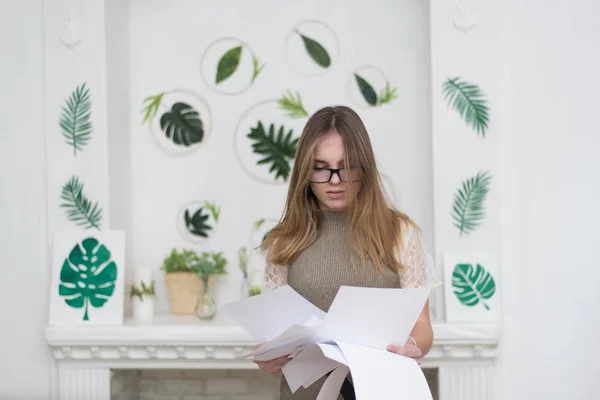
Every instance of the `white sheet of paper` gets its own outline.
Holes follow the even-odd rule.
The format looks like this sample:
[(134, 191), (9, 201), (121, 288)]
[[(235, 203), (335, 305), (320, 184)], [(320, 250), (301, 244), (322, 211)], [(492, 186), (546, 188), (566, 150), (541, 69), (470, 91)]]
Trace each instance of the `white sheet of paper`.
[(348, 361), (348, 365), (352, 373), (355, 392), (357, 400), (387, 400), (391, 398), (398, 398), (414, 400), (433, 400), (432, 395), (424, 374), (414, 359), (399, 355), (388, 351), (342, 342), (337, 343)]
[(282, 371), (293, 393), (302, 386), (306, 388), (310, 386), (320, 378), (342, 364), (334, 359), (325, 357), (321, 346), (334, 347), (333, 352), (337, 352), (343, 359), (343, 355), (336, 345), (328, 345), (312, 344), (307, 346), (296, 356), (283, 367)]
[(391, 344), (404, 345), (430, 293), (430, 288), (413, 288), (395, 289), (369, 288), (341, 286), (321, 326), (313, 338), (315, 342), (332, 340), (352, 343), (384, 350)]
[(286, 330), (284, 333), (273, 340), (266, 343), (249, 353), (249, 356), (253, 356), (256, 361), (266, 361), (292, 354), (306, 345), (309, 340), (319, 327), (317, 326), (293, 325), (290, 329)]
[(304, 298), (289, 286), (285, 285), (268, 292), (242, 300), (227, 304), (222, 308), (228, 315), (238, 323), (251, 335), (260, 342), (266, 342), (274, 339), (295, 324), (301, 324), (315, 317), (323, 321), (326, 314)]
[[(328, 344), (318, 343), (317, 345), (319, 346), (323, 354), (331, 362), (320, 361), (325, 365), (334, 365), (331, 363), (337, 363), (339, 367), (339, 365), (348, 365), (347, 361), (341, 350), (337, 344)], [(315, 368), (310, 379), (306, 381), (303, 385), (306, 388), (311, 385), (324, 375), (319, 373), (325, 369), (324, 365), (318, 372)], [(324, 372), (326, 373), (330, 371)]]

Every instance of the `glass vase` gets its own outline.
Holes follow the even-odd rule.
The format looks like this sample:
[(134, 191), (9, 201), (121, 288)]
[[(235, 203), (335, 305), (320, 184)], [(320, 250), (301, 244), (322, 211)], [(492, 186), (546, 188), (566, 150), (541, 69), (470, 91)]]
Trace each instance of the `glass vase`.
[(242, 282), (240, 291), (240, 298), (243, 299), (249, 297), (250, 284), (249, 280), (247, 276), (244, 276)]
[(196, 314), (199, 319), (204, 320), (212, 320), (216, 313), (216, 305), (209, 282), (208, 277), (203, 280), (203, 293), (199, 298), (196, 307)]

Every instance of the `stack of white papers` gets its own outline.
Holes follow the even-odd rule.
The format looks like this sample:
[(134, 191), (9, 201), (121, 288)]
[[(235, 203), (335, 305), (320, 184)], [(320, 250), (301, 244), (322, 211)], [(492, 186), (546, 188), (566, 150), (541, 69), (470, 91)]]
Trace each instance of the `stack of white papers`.
[(432, 396), (423, 372), (415, 360), (386, 351), (389, 344), (404, 345), (429, 295), (430, 288), (383, 289), (342, 286), (327, 313), (323, 312), (292, 289), (288, 284), (275, 290), (225, 305), (223, 310), (263, 345), (242, 357), (264, 361), (288, 355), (291, 359), (283, 368), (283, 373), (293, 393), (302, 386), (306, 388), (331, 371), (316, 400), (335, 400), (349, 371), (351, 372), (357, 400), (373, 400), (395, 398), (404, 398), (412, 400), (432, 400)]

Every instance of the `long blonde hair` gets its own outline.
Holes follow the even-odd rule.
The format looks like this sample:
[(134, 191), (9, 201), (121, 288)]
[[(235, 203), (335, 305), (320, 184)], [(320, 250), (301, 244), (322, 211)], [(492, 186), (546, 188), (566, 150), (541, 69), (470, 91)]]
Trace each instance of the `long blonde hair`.
[[(403, 228), (413, 223), (408, 216), (400, 212), (387, 202), (385, 198), (371, 143), (366, 128), (357, 113), (347, 106), (324, 107), (314, 113), (307, 122), (300, 137), (290, 180), (285, 208), (281, 220), (267, 235), (260, 247), (267, 252), (267, 262), (279, 265), (287, 265), (316, 239), (320, 225), (318, 202), (310, 186), (309, 177), (314, 165), (314, 151), (318, 140), (322, 135), (334, 131), (340, 134), (343, 140), (345, 157), (344, 166), (350, 166), (349, 160), (363, 168), (363, 175), (360, 184), (360, 189), (348, 206), (349, 225), (348, 238), (350, 245), (357, 253), (363, 264), (368, 260), (379, 270), (389, 269), (397, 272), (402, 269), (398, 255), (399, 246), (402, 241)], [(350, 190), (355, 186), (349, 183)]]

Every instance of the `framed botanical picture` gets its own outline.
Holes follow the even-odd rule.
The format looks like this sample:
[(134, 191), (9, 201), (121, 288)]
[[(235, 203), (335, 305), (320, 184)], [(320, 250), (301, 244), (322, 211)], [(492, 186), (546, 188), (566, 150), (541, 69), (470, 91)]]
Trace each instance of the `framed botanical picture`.
[(49, 324), (54, 326), (61, 325), (118, 325), (123, 323), (125, 250), (125, 231), (74, 230), (55, 232), (52, 248), (52, 272), (50, 296)]
[(449, 252), (444, 254), (443, 259), (444, 285), (446, 316), (447, 322), (498, 322), (501, 317), (501, 305), (498, 284), (499, 269), (495, 255), (488, 253)]

